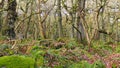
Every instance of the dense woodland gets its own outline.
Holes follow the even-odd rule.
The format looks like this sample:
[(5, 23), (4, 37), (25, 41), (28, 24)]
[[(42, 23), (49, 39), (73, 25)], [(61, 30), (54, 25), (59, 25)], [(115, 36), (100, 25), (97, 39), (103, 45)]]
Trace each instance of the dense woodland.
[(0, 0), (0, 68), (120, 68), (120, 0)]

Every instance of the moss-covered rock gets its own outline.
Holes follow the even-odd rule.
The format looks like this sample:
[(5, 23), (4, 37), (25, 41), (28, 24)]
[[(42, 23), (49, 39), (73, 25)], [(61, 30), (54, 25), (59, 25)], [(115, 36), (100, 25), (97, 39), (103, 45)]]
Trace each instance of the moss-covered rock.
[(21, 56), (3, 56), (5, 57), (0, 57), (0, 68), (4, 67), (7, 68), (34, 68), (34, 66), (35, 60), (29, 57)]

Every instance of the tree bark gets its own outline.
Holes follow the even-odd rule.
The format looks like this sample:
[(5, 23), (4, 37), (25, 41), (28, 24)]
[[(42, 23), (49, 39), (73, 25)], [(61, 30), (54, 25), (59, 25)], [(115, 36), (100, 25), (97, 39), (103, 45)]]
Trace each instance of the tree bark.
[(15, 23), (17, 16), (16, 7), (17, 5), (16, 0), (8, 0), (8, 9), (7, 13), (8, 11), (7, 16), (6, 24), (7, 26), (6, 25), (7, 29), (6, 28), (5, 33), (10, 39), (14, 39), (16, 35), (15, 36), (14, 26), (15, 28)]
[(79, 0), (78, 5), (79, 10), (77, 18), (77, 27), (79, 30), (80, 32), (81, 30), (81, 35), (77, 30), (77, 40), (79, 41), (83, 41), (85, 38), (85, 33), (82, 22), (80, 18), (81, 11), (85, 12), (84, 11), (85, 5), (85, 0)]
[[(2, 12), (0, 11), (0, 34), (1, 32), (3, 19), (2, 18)], [(3, 9), (4, 3), (4, 0), (2, 0), (0, 4), (0, 10), (4, 10)]]
[(63, 37), (63, 29), (62, 24), (62, 20), (61, 7), (61, 0), (57, 0), (58, 10), (57, 9), (58, 15), (58, 28), (59, 34), (59, 38)]

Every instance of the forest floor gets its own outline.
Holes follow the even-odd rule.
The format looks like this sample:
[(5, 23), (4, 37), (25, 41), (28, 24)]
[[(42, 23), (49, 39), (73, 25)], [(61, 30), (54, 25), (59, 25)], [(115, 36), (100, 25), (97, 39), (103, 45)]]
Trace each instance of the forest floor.
[(0, 68), (36, 68), (120, 68), (120, 45), (119, 43), (117, 44), (110, 42), (96, 41), (92, 42), (92, 44), (90, 50), (87, 49), (89, 49), (87, 45), (83, 44), (85, 45), (79, 43), (72, 39), (62, 39), (54, 40), (50, 39), (38, 40), (32, 40), (27, 39), (23, 40), (10, 40), (12, 41), (6, 40), (0, 40)]

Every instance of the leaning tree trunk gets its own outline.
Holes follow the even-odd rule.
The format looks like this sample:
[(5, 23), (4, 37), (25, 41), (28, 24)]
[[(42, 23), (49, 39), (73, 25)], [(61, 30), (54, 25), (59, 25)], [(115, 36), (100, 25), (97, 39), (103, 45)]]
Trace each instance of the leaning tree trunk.
[(7, 27), (6, 25), (7, 29), (6, 28), (5, 33), (10, 39), (14, 39), (16, 35), (15, 36), (14, 26), (15, 28), (15, 23), (17, 16), (16, 7), (17, 5), (16, 0), (8, 0), (8, 10), (6, 22)]

